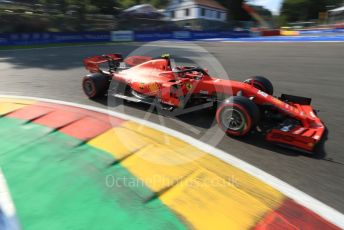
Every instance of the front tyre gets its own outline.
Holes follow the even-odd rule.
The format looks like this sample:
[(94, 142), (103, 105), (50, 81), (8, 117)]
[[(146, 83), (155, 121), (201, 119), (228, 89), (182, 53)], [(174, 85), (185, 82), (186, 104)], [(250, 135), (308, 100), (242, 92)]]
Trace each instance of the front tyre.
[(87, 96), (87, 97), (91, 99), (95, 99), (105, 95), (108, 89), (110, 84), (109, 79), (109, 77), (103, 74), (99, 73), (96, 73), (85, 76), (82, 83), (82, 87), (84, 92)]
[(223, 102), (217, 110), (216, 115), (216, 119), (219, 126), (226, 133), (231, 136), (244, 136), (248, 134), (250, 130), (255, 127), (259, 120), (259, 116), (260, 114), (258, 106), (252, 101), (245, 97), (239, 96), (235, 96), (227, 99)]
[(274, 91), (274, 89), (272, 83), (267, 78), (260, 76), (254, 76), (244, 81), (244, 83), (245, 83), (249, 84), (262, 91), (270, 95), (273, 95)]

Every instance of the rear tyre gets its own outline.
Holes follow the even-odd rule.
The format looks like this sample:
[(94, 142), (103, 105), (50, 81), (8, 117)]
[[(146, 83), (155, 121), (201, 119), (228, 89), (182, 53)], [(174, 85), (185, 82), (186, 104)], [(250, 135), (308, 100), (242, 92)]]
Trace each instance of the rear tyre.
[(274, 89), (272, 83), (267, 78), (260, 76), (255, 76), (251, 78), (244, 81), (244, 83), (246, 83), (252, 85), (256, 88), (270, 95), (273, 95)]
[(245, 97), (241, 96), (235, 96), (227, 99), (223, 102), (217, 110), (216, 115), (217, 122), (220, 128), (230, 136), (244, 136), (248, 134), (250, 130), (256, 126), (259, 120), (260, 113), (257, 105), (252, 101)]
[(109, 79), (109, 77), (103, 74), (99, 73), (94, 73), (96, 74), (91, 74), (84, 77), (82, 84), (83, 90), (86, 95), (91, 99), (95, 99), (105, 95), (106, 94), (110, 84)]

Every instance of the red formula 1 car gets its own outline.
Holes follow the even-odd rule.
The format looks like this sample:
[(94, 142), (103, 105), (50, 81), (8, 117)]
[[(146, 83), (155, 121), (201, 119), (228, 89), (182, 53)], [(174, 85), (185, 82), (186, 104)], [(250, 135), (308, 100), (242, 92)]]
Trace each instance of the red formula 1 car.
[[(107, 94), (129, 101), (152, 104), (163, 111), (178, 115), (178, 111), (194, 111), (193, 108), (216, 107), (216, 119), (220, 128), (230, 136), (245, 136), (263, 120), (275, 125), (267, 130), (266, 137), (268, 141), (300, 149), (308, 152), (312, 152), (321, 139), (325, 130), (325, 126), (317, 116), (311, 105), (311, 99), (283, 94), (278, 98), (273, 96), (273, 87), (270, 81), (263, 77), (253, 77), (243, 82), (221, 79), (210, 76), (207, 71), (199, 67), (187, 66), (171, 66), (171, 58), (167, 55), (155, 59), (148, 57), (135, 56), (124, 59), (118, 53), (87, 58), (84, 61), (85, 67), (92, 73), (83, 78), (83, 89), (86, 95), (92, 99)], [(107, 70), (102, 70), (100, 66), (104, 64), (108, 65)]]

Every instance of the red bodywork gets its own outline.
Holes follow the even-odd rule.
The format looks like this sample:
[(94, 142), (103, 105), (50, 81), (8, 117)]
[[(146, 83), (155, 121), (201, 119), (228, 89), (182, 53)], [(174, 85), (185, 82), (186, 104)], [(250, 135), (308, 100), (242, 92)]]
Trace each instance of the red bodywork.
[[(299, 121), (300, 125), (295, 126), (291, 130), (283, 131), (280, 129), (272, 129), (267, 135), (267, 140), (273, 142), (280, 143), (292, 146), (308, 151), (313, 151), (315, 146), (320, 140), (326, 128), (321, 121), (315, 114), (311, 105), (303, 105), (292, 103), (287, 103), (260, 90), (249, 84), (242, 82), (221, 79), (209, 76), (208, 74), (195, 71), (186, 73), (182, 77), (172, 70), (170, 66), (169, 59), (164, 58), (151, 60), (153, 59), (149, 57), (134, 56), (127, 59), (123, 62), (134, 67), (120, 71), (111, 73), (112, 79), (125, 84), (138, 93), (158, 98), (162, 103), (176, 107), (182, 107), (184, 103), (181, 98), (183, 98), (189, 94), (199, 94), (211, 96), (222, 95), (226, 97), (240, 94), (245, 97), (250, 98), (258, 105), (268, 105), (273, 107), (280, 112)], [(92, 72), (96, 72), (100, 71), (99, 64), (108, 61), (101, 56), (85, 59), (86, 69)], [(111, 57), (117, 60), (121, 59), (121, 55), (113, 54), (105, 57)], [(179, 67), (180, 71), (185, 67)]]

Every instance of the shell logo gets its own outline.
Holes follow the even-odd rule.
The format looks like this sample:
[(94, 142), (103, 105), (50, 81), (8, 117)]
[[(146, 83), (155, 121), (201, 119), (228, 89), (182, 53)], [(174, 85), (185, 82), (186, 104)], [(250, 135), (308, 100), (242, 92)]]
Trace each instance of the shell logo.
[(153, 91), (158, 91), (159, 89), (159, 85), (156, 83), (151, 83), (153, 84), (149, 84), (149, 91), (153, 92), (151, 91), (155, 92)]

